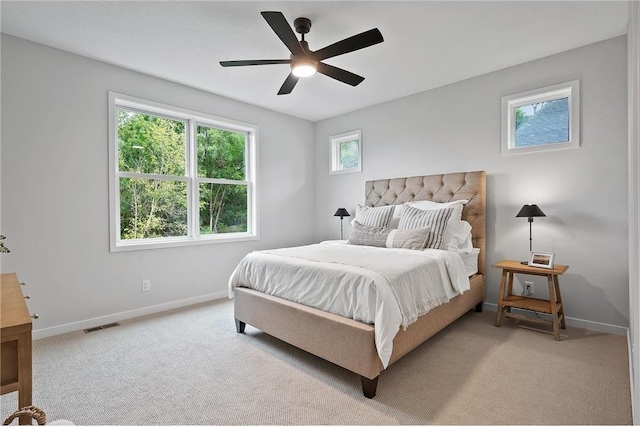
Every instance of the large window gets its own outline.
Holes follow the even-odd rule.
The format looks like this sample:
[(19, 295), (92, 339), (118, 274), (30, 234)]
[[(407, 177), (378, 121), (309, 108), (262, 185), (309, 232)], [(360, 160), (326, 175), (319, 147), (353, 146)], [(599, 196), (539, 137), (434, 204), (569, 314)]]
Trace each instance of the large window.
[(110, 131), (110, 169), (111, 251), (151, 248), (253, 239), (257, 238), (255, 163), (256, 126), (117, 94), (109, 93)]

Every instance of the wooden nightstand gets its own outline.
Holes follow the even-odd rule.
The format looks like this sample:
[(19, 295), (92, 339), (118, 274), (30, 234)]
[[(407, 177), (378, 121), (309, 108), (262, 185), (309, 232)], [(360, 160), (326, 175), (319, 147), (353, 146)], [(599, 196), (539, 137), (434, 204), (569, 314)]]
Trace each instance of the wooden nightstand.
[[(559, 328), (566, 329), (565, 317), (558, 279), (569, 267), (564, 265), (555, 265), (553, 269), (540, 268), (521, 264), (520, 261), (504, 260), (492, 265), (493, 268), (502, 268), (502, 275), (499, 294), (498, 307), (496, 319), (496, 327), (499, 327), (503, 316), (550, 325), (552, 326), (555, 340), (560, 340)], [(513, 294), (513, 278), (515, 273), (547, 277), (549, 294), (549, 300), (539, 299)], [(510, 312), (512, 307), (549, 314), (553, 317), (551, 321), (522, 315)], [(505, 297), (505, 285), (507, 285), (507, 293)]]

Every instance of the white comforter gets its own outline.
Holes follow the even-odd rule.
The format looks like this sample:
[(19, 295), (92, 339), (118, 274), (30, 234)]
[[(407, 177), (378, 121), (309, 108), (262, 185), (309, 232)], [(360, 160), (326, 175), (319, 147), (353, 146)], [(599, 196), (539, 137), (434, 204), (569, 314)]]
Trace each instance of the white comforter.
[(318, 244), (298, 247), (252, 252), (239, 263), (229, 280), (229, 298), (233, 297), (234, 288), (238, 286), (246, 287), (366, 323), (375, 323), (375, 341), (377, 350), (383, 366), (387, 367), (393, 348), (393, 339), (401, 326), (405, 328), (430, 310), (469, 289), (470, 285), (462, 260), (456, 252), (430, 249), (421, 251), (349, 245), (341, 241), (329, 241)]

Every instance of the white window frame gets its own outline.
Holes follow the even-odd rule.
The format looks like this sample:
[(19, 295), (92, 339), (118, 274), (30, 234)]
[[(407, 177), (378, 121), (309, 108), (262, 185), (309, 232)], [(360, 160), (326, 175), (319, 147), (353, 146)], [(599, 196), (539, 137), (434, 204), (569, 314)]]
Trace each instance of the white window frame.
[[(361, 129), (352, 131), (343, 133), (336, 135), (330, 136), (331, 163), (330, 166), (330, 175), (362, 172), (362, 134)], [(340, 155), (340, 143), (356, 139), (358, 143), (358, 162), (357, 166), (348, 169), (342, 168), (342, 163)]]
[[(502, 121), (501, 138), (501, 155), (523, 154), (563, 149), (576, 148), (580, 147), (580, 88), (579, 79), (567, 82), (502, 97), (501, 104)], [(516, 119), (515, 110), (519, 107), (540, 102), (550, 101), (563, 98), (568, 98), (569, 120), (569, 140), (564, 142), (556, 142), (527, 147), (515, 148), (515, 123)]]
[[(258, 126), (251, 124), (194, 111), (109, 91), (109, 194), (110, 216), (110, 251), (114, 252), (185, 246), (255, 240), (259, 238), (258, 225), (257, 144)], [(118, 171), (117, 111), (119, 107), (186, 122), (185, 129), (187, 137), (185, 159), (185, 176), (176, 179), (187, 182), (187, 201), (188, 207), (187, 236), (124, 240), (120, 239), (120, 177), (132, 177), (131, 173)], [(245, 172), (245, 181), (236, 181), (221, 179), (197, 178), (196, 146), (197, 142), (196, 129), (198, 125), (210, 126), (247, 134)], [(241, 184), (247, 186), (247, 231), (233, 233), (199, 234), (199, 224), (198, 193), (201, 181), (224, 184)], [(147, 173), (146, 178), (155, 178)], [(163, 174), (162, 179), (168, 179)]]

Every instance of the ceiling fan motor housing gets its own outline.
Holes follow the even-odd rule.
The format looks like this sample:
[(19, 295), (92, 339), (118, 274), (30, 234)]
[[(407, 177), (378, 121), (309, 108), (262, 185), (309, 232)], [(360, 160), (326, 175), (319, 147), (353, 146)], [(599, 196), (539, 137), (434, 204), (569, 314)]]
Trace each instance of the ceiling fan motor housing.
[(303, 35), (309, 33), (311, 26), (311, 20), (307, 18), (301, 17), (296, 19), (295, 19), (294, 23), (295, 31)]

